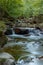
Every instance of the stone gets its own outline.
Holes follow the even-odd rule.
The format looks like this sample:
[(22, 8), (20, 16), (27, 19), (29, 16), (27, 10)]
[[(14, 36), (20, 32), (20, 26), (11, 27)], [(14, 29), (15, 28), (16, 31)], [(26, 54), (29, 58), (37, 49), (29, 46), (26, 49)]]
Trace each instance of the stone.
[(3, 34), (8, 35), (12, 35), (13, 33), (12, 29), (6, 29), (5, 33)]
[(3, 47), (7, 42), (7, 38), (4, 34), (3, 31), (0, 31), (0, 47)]
[(24, 34), (28, 34), (29, 32), (29, 30), (27, 29), (22, 29), (16, 28), (15, 30), (15, 34), (24, 35)]
[(3, 53), (0, 53), (0, 65), (15, 65), (16, 63), (15, 62), (15, 58), (10, 54), (5, 52), (1, 52)]

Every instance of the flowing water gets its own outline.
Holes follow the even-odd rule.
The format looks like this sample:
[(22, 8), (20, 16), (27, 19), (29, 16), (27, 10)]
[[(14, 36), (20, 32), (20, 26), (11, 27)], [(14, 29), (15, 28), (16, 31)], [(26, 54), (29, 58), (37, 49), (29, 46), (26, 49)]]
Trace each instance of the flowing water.
[[(28, 29), (30, 30), (30, 34), (29, 32), (30, 36), (17, 35), (15, 34), (8, 36), (9, 37), (14, 40), (8, 41), (8, 42), (4, 47), (4, 52), (6, 52), (12, 55), (13, 57), (13, 59), (14, 57), (17, 62), (17, 64), (15, 65), (43, 65), (43, 59), (39, 60), (38, 57), (43, 56), (43, 31), (33, 29), (33, 28)], [(11, 65), (10, 63), (9, 65)], [(0, 56), (1, 56), (1, 55), (0, 54)], [(14, 65), (14, 64), (13, 63), (13, 65)]]

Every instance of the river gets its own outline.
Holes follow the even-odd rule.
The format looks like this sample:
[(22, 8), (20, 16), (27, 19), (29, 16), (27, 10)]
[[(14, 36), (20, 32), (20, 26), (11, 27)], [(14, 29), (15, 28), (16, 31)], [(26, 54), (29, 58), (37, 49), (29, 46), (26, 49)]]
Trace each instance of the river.
[[(30, 36), (26, 36), (13, 34), (12, 36), (7, 36), (10, 37), (14, 40), (12, 40), (7, 42), (6, 46), (5, 44), (3, 51), (4, 49), (4, 52), (6, 52), (10, 54), (14, 57), (16, 62), (17, 62), (17, 65), (43, 65), (43, 60), (39, 60), (38, 57), (43, 56), (43, 31), (41, 31), (29, 28), (31, 29), (29, 29), (30, 31)], [(29, 59), (28, 60), (28, 61), (25, 60)], [(32, 57), (32, 61), (31, 59)]]

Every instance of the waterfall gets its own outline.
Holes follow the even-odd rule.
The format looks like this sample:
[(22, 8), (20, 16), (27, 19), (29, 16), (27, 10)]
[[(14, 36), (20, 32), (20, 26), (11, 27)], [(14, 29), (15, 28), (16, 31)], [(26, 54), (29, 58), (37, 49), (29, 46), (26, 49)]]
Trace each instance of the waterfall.
[(15, 33), (12, 27), (11, 29), (13, 34), (15, 34)]

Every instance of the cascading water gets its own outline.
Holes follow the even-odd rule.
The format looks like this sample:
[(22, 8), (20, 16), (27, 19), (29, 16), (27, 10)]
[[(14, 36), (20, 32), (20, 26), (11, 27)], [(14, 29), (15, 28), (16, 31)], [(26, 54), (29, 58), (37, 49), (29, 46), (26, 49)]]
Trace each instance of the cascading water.
[(43, 38), (43, 34), (41, 34), (41, 31), (34, 28), (28, 28), (30, 29), (26, 28), (27, 29), (29, 30), (29, 36), (21, 35), (15, 34), (14, 30), (12, 29), (13, 34), (11, 35), (9, 35), (7, 36), (13, 39), (16, 38), (22, 38), (35, 40), (42, 39)]
[[(11, 56), (9, 57), (8, 55), (3, 53), (3, 56), (1, 56), (2, 54), (0, 54), (0, 57), (3, 58), (4, 57), (4, 58), (7, 57), (6, 61), (5, 61), (4, 65), (15, 65), (16, 64), (16, 65), (43, 65), (43, 58), (42, 59), (39, 59), (38, 57), (43, 56), (43, 34), (42, 33), (43, 33), (42, 31), (38, 30), (35, 29), (35, 28), (28, 28), (29, 29), (29, 36), (25, 36), (25, 35), (18, 35), (14, 33), (14, 30), (12, 29), (13, 33), (12, 35), (8, 35), (8, 38), (15, 39), (13, 41), (10, 41), (10, 42), (8, 41), (8, 43), (4, 46), (4, 48), (9, 48), (10, 49), (10, 51), (13, 53), (14, 52), (14, 55), (13, 56), (15, 56), (15, 58), (17, 60), (17, 63), (15, 63), (15, 61), (14, 58), (12, 59), (12, 57)], [(31, 54), (31, 56), (29, 54)], [(11, 47), (11, 48), (8, 47)], [(20, 59), (19, 59), (20, 56)], [(12, 52), (12, 51), (14, 51)], [(26, 56), (24, 57), (24, 56)], [(42, 33), (41, 33), (42, 32)], [(9, 52), (9, 51), (8, 51)], [(11, 57), (11, 58), (10, 58)], [(19, 60), (18, 59), (19, 59)]]
[[(21, 56), (18, 60), (17, 64), (18, 63), (17, 65), (43, 65), (43, 37), (42, 36), (43, 36), (43, 34), (42, 35), (40, 30), (33, 30), (34, 29), (30, 30), (30, 34), (33, 36), (33, 35), (37, 37), (38, 36), (40, 37), (41, 36), (42, 38), (39, 39), (38, 37), (37, 39), (35, 38), (36, 40), (33, 40), (34, 41), (29, 42), (26, 44), (26, 49), (28, 49), (26, 51), (28, 51), (33, 54), (32, 55), (30, 54), (29, 56), (28, 55), (27, 56)], [(40, 58), (40, 56), (42, 57)], [(32, 37), (33, 38), (33, 37)], [(32, 56), (33, 55), (33, 56)], [(40, 58), (40, 59), (39, 58)]]

